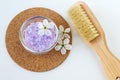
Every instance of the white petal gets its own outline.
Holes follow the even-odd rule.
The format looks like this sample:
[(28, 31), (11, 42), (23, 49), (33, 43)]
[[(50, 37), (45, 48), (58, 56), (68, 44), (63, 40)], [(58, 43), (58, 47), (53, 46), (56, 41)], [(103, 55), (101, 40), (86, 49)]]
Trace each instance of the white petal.
[(60, 33), (59, 36), (60, 39), (64, 39), (64, 35)]
[(62, 40), (60, 38), (57, 42), (60, 44), (62, 44)]
[(64, 44), (69, 44), (70, 41), (67, 37), (64, 41)]
[(64, 28), (61, 24), (59, 27), (60, 32), (64, 31)]
[(43, 21), (43, 25), (47, 27), (49, 22), (47, 21), (49, 20), (45, 19)]
[(61, 39), (64, 39), (65, 36), (63, 35), (62, 34)]
[(44, 28), (42, 23), (41, 22), (37, 22), (38, 26), (39, 30), (40, 29)]
[(64, 34), (65, 39), (66, 38), (70, 38), (70, 35), (68, 34)]
[(38, 35), (44, 35), (45, 33), (43, 29), (41, 29), (38, 31)]
[(66, 54), (66, 49), (63, 47), (61, 50), (61, 54)]
[(68, 44), (66, 45), (65, 46), (66, 50), (71, 50), (72, 49), (72, 45)]
[(43, 31), (45, 31), (45, 35), (49, 36), (52, 35), (51, 31), (47, 29), (45, 30)]
[(46, 27), (49, 28), (54, 28), (55, 24), (56, 23), (50, 22), (48, 26)]
[(71, 32), (70, 31), (70, 28), (66, 28), (65, 31), (67, 33)]
[(56, 47), (55, 45), (55, 50), (58, 51), (60, 50), (62, 46), (61, 45), (57, 45)]

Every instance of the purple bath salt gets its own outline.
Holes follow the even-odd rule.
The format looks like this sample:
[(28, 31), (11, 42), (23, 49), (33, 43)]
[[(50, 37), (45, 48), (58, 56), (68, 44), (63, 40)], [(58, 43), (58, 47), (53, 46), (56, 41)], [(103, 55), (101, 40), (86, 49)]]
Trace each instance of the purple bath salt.
[(24, 31), (24, 42), (27, 47), (32, 50), (35, 51), (39, 52), (43, 52), (50, 49), (55, 43), (56, 41), (56, 33), (55, 28), (56, 30), (55, 25), (56, 24), (50, 23), (46, 21), (48, 23), (38, 22), (34, 22), (29, 25)]

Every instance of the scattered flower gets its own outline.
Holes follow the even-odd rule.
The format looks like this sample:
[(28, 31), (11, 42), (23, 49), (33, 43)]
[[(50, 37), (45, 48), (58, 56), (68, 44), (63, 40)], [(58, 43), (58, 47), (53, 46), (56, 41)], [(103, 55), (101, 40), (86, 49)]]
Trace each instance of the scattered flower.
[(72, 46), (73, 45), (69, 44), (70, 41), (67, 37), (66, 40), (65, 38), (63, 42), (61, 38), (58, 42), (58, 44), (55, 48), (56, 51), (61, 51), (61, 54), (66, 54), (66, 50), (71, 50)]
[(47, 35), (48, 36), (52, 34), (50, 30), (48, 29), (54, 28), (55, 24), (52, 22), (50, 22), (46, 19), (44, 19), (43, 22), (38, 22), (37, 21), (39, 30), (38, 33), (40, 35)]
[(59, 27), (60, 38), (64, 39), (65, 38), (70, 38), (70, 37), (68, 33), (70, 32), (70, 28), (63, 29), (65, 28), (61, 25)]

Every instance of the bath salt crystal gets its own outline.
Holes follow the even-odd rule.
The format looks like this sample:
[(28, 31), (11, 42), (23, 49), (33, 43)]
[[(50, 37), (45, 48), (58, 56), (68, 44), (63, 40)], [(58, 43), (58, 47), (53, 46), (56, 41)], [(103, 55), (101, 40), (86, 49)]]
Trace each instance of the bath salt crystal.
[(41, 52), (49, 49), (54, 45), (56, 38), (56, 33), (54, 25), (55, 26), (54, 24), (50, 26), (54, 26), (52, 27), (47, 28), (47, 26), (45, 26), (41, 23), (43, 22), (34, 22), (30, 24), (24, 31), (24, 42), (27, 47), (34, 51), (36, 51)]

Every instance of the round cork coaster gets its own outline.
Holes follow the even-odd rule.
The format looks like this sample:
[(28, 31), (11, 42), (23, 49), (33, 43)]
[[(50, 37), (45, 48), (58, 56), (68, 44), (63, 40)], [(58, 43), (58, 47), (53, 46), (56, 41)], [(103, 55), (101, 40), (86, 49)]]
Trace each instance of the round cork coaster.
[[(71, 51), (66, 51), (68, 52), (64, 55), (61, 54), (60, 51), (55, 51), (55, 49), (52, 50), (46, 54), (42, 54), (36, 55), (31, 53), (24, 49), (24, 48), (21, 43), (19, 39), (19, 31), (21, 26), (25, 20), (34, 16), (44, 16), (49, 18), (55, 22), (57, 26), (62, 25), (65, 27), (69, 27), (68, 23), (57, 13), (49, 9), (45, 8), (30, 8), (32, 9), (28, 9), (22, 12), (16, 16), (14, 18), (10, 23), (6, 32), (6, 45), (8, 52), (13, 60), (20, 66), (28, 70), (36, 72), (42, 72), (47, 71), (53, 69), (61, 64), (66, 59), (70, 52)], [(71, 32), (69, 34), (71, 38), (70, 39), (70, 44), (72, 43), (72, 39)]]

